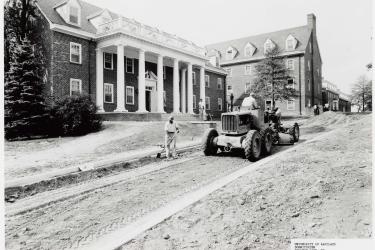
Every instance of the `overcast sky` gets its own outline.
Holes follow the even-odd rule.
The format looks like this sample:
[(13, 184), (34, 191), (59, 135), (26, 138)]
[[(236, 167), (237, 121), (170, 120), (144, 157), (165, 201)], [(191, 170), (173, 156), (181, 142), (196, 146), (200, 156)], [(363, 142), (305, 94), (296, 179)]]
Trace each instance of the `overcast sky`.
[(201, 46), (212, 43), (299, 26), (307, 25), (307, 14), (314, 13), (317, 19), (317, 31), (318, 41), (323, 62), (323, 77), (336, 84), (343, 92), (350, 93), (351, 86), (362, 73), (371, 76), (365, 66), (372, 60), (371, 39), (371, 32), (372, 12), (371, 0), (121, 0), (85, 0), (91, 3), (108, 9), (125, 16), (155, 27), (189, 40)]

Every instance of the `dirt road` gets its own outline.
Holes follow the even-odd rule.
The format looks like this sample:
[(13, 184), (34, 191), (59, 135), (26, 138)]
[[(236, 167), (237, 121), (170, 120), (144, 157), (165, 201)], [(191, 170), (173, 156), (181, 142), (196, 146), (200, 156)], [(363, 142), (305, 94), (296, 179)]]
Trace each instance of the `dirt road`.
[[(371, 139), (371, 130), (368, 124), (370, 117), (365, 117), (360, 123), (335, 132), (323, 140), (307, 144), (301, 149), (277, 162), (268, 163), (258, 171), (249, 176), (243, 176), (235, 182), (182, 211), (125, 245), (123, 249), (174, 249), (189, 248), (244, 249), (251, 246), (260, 249), (287, 249), (289, 239), (295, 237), (347, 237), (351, 236), (368, 237), (371, 233)], [(117, 182), (113, 185), (99, 188), (60, 202), (53, 202), (47, 206), (21, 214), (6, 217), (6, 249), (54, 249), (75, 248), (86, 245), (106, 234), (126, 225), (152, 210), (161, 207), (170, 201), (250, 164), (240, 157), (219, 156), (211, 157), (203, 157), (200, 151), (179, 162), (172, 162), (163, 168)], [(311, 126), (306, 125), (301, 131), (301, 142), (305, 141), (329, 130), (330, 126), (321, 127), (318, 122), (311, 122)], [(288, 147), (275, 148), (275, 153)], [(82, 188), (93, 183), (80, 183)]]

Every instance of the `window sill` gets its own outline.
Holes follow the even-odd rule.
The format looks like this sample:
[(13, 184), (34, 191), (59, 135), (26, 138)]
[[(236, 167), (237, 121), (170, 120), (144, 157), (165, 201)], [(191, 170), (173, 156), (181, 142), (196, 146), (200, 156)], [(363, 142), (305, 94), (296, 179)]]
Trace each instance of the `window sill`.
[(71, 64), (82, 65), (82, 62), (76, 62), (70, 61)]

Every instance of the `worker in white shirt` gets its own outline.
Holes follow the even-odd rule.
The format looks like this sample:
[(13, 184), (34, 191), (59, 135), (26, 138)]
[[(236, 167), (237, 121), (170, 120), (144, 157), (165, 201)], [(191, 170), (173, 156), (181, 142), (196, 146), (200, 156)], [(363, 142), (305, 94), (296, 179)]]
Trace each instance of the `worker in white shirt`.
[(257, 109), (259, 108), (255, 99), (255, 95), (252, 91), (249, 96), (249, 97), (244, 98), (244, 99), (241, 106), (241, 110), (252, 110)]
[(199, 109), (199, 115), (201, 120), (203, 121), (204, 119), (204, 111), (205, 107), (202, 99), (201, 98), (198, 105)]
[(177, 124), (174, 120), (174, 116), (170, 116), (168, 121), (165, 124), (165, 129), (164, 127), (165, 133), (165, 144), (166, 154), (168, 161), (170, 158), (170, 152), (172, 149), (172, 154), (173, 158), (176, 158), (176, 134), (179, 133), (179, 129)]

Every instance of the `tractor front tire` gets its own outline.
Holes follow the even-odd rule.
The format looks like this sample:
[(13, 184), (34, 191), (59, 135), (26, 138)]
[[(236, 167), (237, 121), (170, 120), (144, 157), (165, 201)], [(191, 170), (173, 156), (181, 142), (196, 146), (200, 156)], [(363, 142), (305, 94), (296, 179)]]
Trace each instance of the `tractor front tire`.
[(298, 142), (299, 141), (300, 131), (298, 123), (295, 123), (292, 128), (289, 129), (289, 134), (293, 137), (293, 141), (296, 142)]
[(216, 155), (218, 150), (217, 144), (216, 146), (213, 142), (213, 141), (218, 135), (218, 133), (216, 129), (211, 128), (207, 130), (206, 131), (202, 139), (202, 149), (205, 155), (207, 156), (212, 155)]
[(251, 161), (256, 161), (261, 157), (261, 153), (262, 141), (260, 133), (256, 130), (250, 130), (247, 134), (243, 142), (244, 146), (244, 151), (246, 159), (250, 160)]
[(261, 151), (262, 155), (266, 156), (270, 155), (272, 151), (273, 141), (273, 132), (271, 128), (267, 128), (265, 129), (260, 131), (261, 138), (261, 142), (262, 146), (261, 147)]

